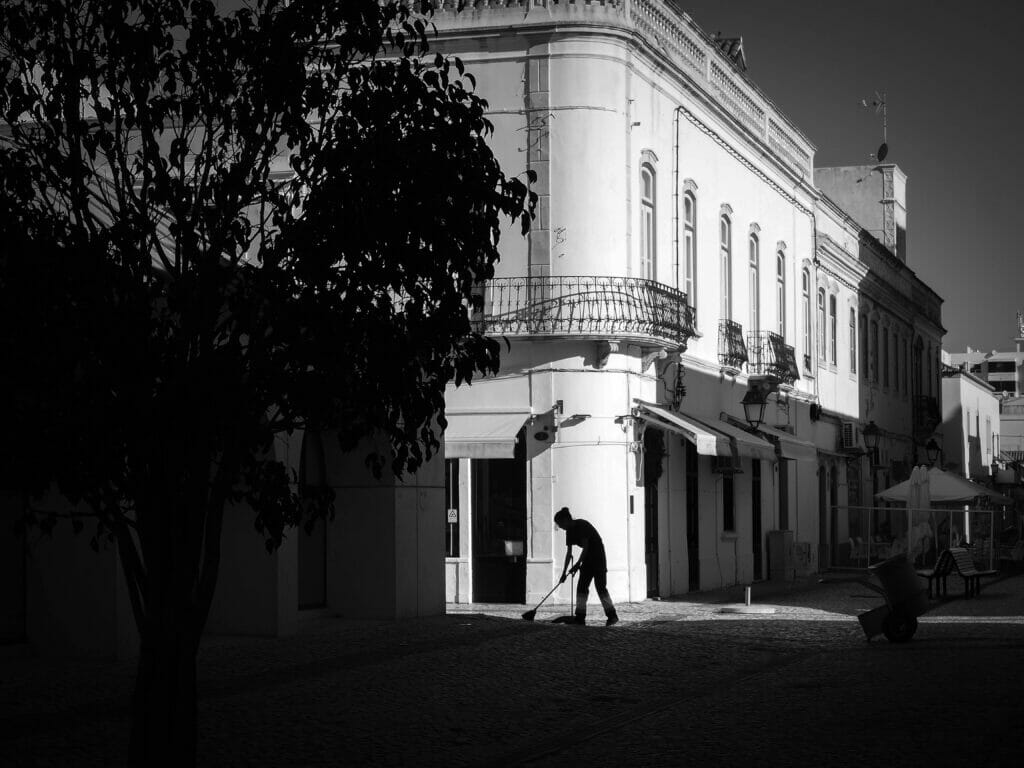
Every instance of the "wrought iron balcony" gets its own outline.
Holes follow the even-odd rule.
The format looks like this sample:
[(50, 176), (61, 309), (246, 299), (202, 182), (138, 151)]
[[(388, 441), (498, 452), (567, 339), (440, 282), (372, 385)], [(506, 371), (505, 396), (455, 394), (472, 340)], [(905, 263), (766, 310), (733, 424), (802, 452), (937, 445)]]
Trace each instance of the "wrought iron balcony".
[(915, 439), (922, 441), (928, 438), (942, 421), (941, 414), (937, 399), (931, 396), (923, 396), (919, 395), (913, 397), (912, 405), (913, 411), (913, 432)]
[(792, 384), (800, 377), (794, 348), (786, 344), (784, 337), (772, 331), (754, 331), (748, 333), (747, 349), (749, 354), (748, 373), (774, 376), (786, 384)]
[(683, 348), (694, 334), (694, 308), (688, 304), (686, 294), (656, 281), (637, 278), (600, 276), (539, 277), (495, 278), (482, 285), (483, 309), (473, 315), (474, 330), (488, 334), (517, 336), (526, 335), (614, 337), (626, 337), (659, 342)]
[(719, 360), (722, 365), (738, 369), (748, 361), (748, 353), (743, 337), (742, 324), (726, 319), (721, 319), (719, 325)]

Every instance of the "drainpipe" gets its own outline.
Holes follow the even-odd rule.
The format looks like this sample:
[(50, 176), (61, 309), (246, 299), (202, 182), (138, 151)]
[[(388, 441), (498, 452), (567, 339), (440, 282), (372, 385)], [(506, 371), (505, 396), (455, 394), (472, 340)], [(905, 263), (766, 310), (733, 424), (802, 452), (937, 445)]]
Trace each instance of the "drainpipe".
[[(679, 275), (680, 250), (679, 235), (680, 206), (679, 179), (679, 131), (681, 106), (677, 106), (674, 111), (673, 116), (674, 140), (673, 151), (673, 271), (675, 287), (678, 291), (680, 286)], [(688, 301), (692, 300), (692, 297), (687, 296)]]

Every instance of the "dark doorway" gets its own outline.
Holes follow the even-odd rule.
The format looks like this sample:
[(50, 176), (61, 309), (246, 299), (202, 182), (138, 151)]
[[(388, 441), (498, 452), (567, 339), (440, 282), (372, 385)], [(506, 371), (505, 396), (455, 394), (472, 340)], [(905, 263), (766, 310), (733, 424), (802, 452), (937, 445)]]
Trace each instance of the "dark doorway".
[(828, 470), (826, 466), (820, 466), (818, 472), (819, 514), (819, 541), (818, 545), (819, 555), (819, 569), (822, 570), (828, 566), (828, 545), (830, 534), (830, 519), (827, 495), (827, 476)]
[(788, 530), (788, 494), (789, 462), (780, 459), (778, 462), (778, 490), (779, 512), (779, 530)]
[(298, 590), (298, 609), (320, 608), (326, 606), (326, 593), (327, 521), (321, 518), (314, 521), (310, 531), (303, 524), (298, 533), (298, 557), (299, 567)]
[(643, 477), (645, 520), (645, 561), (647, 577), (647, 597), (659, 597), (659, 565), (658, 508), (659, 504), (658, 485), (662, 473), (665, 451), (664, 432), (649, 426), (644, 433), (644, 456)]
[(829, 567), (835, 566), (835, 558), (838, 551), (838, 466), (832, 465), (830, 473), (829, 490), (829, 506), (830, 534), (829, 538), (830, 544), (827, 562)]
[(688, 591), (698, 591), (700, 587), (699, 526), (698, 501), (699, 497), (698, 490), (698, 453), (695, 445), (688, 441), (684, 441), (685, 451), (685, 467), (686, 485), (685, 489), (686, 507), (686, 525), (688, 568)]
[(752, 532), (753, 578), (756, 581), (763, 579), (762, 502), (762, 465), (761, 460), (755, 458), (752, 462), (751, 484), (752, 502)]
[(21, 513), (17, 497), (11, 494), (0, 493), (0, 644), (21, 642), (25, 639), (26, 603), (26, 561), (25, 554), (26, 540), (24, 536), (16, 532), (15, 524)]
[(514, 459), (472, 459), (471, 472), (473, 491), (473, 602), (524, 603), (526, 598), (526, 503), (527, 481), (524, 442), (524, 434), (520, 432), (516, 443)]
[[(320, 608), (326, 606), (327, 558), (327, 519), (320, 518), (312, 522), (311, 528), (303, 524), (298, 531), (298, 609)], [(323, 439), (320, 433), (310, 430), (304, 434), (301, 447), (299, 472), (300, 492), (304, 495), (315, 494), (326, 485), (326, 466)]]

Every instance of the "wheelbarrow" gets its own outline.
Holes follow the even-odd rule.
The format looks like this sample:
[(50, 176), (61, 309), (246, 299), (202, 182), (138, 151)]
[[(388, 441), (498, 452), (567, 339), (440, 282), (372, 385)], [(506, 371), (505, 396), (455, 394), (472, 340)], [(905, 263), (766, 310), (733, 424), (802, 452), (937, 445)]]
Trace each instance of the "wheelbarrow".
[(826, 583), (851, 582), (860, 584), (878, 593), (885, 600), (885, 604), (862, 613), (857, 617), (868, 641), (881, 634), (894, 643), (907, 642), (913, 637), (918, 625), (917, 618), (930, 610), (927, 593), (912, 565), (907, 560), (904, 553), (868, 567), (869, 574), (877, 576), (880, 586), (866, 578), (832, 579), (821, 579)]

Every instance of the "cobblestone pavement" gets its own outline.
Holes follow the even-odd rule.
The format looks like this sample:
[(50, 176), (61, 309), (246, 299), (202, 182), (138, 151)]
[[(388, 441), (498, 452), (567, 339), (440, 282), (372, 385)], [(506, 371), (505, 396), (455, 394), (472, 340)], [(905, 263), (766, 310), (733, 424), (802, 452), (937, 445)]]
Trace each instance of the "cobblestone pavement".
[[(328, 617), (307, 621), (298, 635), (286, 638), (207, 637), (198, 658), (201, 766), (304, 766), (679, 765), (696, 761), (706, 765), (928, 765), (1017, 766), (1024, 755), (1024, 664), (1024, 575), (987, 582), (979, 598), (963, 600), (960, 579), (951, 578), (948, 599), (933, 602), (911, 643), (866, 642), (855, 615), (882, 603), (879, 597), (858, 583), (753, 586), (753, 606), (772, 613), (726, 613), (723, 609), (743, 610), (741, 588), (620, 606), (621, 625), (605, 629), (599, 607), (586, 628), (550, 622), (569, 607), (544, 605), (533, 623), (520, 618), (529, 606), (449, 605), (447, 616), (395, 622), (346, 620)], [(58, 662), (0, 658), (0, 766), (116, 766), (127, 742), (128, 702), (135, 669), (128, 663)]]

